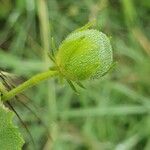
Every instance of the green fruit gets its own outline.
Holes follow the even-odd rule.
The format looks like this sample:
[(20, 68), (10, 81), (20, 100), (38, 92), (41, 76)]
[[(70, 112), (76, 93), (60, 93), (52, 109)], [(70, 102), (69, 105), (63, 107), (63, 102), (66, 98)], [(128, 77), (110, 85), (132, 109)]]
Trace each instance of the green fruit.
[(56, 62), (59, 72), (67, 79), (74, 81), (79, 81), (89, 79), (98, 78), (104, 75), (110, 68), (112, 64), (113, 59), (112, 56), (112, 49), (109, 38), (103, 33), (93, 29), (88, 29), (86, 30), (76, 31), (67, 36), (67, 37), (62, 43), (59, 48), (58, 52), (56, 56)]

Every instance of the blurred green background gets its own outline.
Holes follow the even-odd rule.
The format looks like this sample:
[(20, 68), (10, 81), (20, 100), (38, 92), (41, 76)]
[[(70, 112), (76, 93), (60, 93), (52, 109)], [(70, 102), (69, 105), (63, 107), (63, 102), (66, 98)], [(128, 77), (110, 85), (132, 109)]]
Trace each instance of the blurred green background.
[[(108, 35), (111, 39), (114, 55), (114, 61), (118, 61), (116, 68), (103, 78), (95, 81), (88, 81), (85, 83), (86, 90), (79, 89), (81, 95), (76, 95), (67, 84), (61, 84), (56, 80), (54, 81), (44, 82), (24, 93), (32, 100), (30, 100), (24, 96), (20, 96), (20, 100), (24, 101), (43, 121), (48, 127), (52, 138), (47, 139), (45, 127), (31, 112), (16, 101), (11, 102), (28, 127), (35, 141), (37, 150), (129, 150), (150, 150), (150, 58), (150, 1), (146, 0), (0, 0), (0, 69), (11, 73), (15, 73), (24, 80), (37, 73), (47, 69), (52, 63), (47, 59), (46, 54), (51, 48), (50, 40), (52, 35), (56, 41), (58, 47), (60, 43), (70, 32), (79, 27), (96, 18), (97, 21), (96, 28)], [(26, 150), (34, 150), (30, 137), (16, 116), (15, 121), (24, 137), (26, 142), (23, 149)]]

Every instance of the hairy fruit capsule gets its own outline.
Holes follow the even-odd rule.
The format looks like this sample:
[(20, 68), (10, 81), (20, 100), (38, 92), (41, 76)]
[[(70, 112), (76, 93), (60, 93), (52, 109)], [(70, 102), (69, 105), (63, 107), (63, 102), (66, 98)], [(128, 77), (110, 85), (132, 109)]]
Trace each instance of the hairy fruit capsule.
[(85, 29), (87, 30), (76, 31), (67, 36), (67, 38), (63, 41), (59, 47), (58, 54), (57, 52), (56, 58), (56, 62), (59, 72), (67, 79), (74, 81), (79, 81), (89, 79), (98, 78), (104, 75), (109, 70), (111, 66), (113, 61), (112, 54), (112, 49), (109, 38), (103, 33), (93, 29)]

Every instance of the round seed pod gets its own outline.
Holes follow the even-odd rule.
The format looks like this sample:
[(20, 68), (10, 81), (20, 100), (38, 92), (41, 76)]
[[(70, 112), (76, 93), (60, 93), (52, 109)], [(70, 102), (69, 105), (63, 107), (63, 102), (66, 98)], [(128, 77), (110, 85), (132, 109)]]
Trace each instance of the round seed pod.
[(58, 52), (56, 56), (56, 62), (59, 72), (67, 79), (74, 81), (79, 81), (89, 79), (98, 78), (104, 75), (110, 68), (112, 64), (113, 58), (112, 53), (112, 49), (109, 38), (103, 33), (93, 29), (86, 29), (88, 30), (76, 31), (74, 32), (67, 36), (67, 37), (61, 44), (59, 48)]

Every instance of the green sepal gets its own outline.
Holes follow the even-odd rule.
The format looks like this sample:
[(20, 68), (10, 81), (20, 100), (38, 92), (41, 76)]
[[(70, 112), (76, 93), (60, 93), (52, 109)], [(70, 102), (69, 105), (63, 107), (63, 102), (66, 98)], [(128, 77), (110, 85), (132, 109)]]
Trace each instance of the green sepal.
[(116, 66), (117, 64), (117, 62), (113, 62), (107, 72), (104, 73), (101, 77), (105, 76), (108, 72), (112, 71)]
[(55, 58), (52, 53), (48, 52), (48, 57), (51, 58), (49, 59), (53, 61), (53, 63), (57, 62), (55, 60)]
[(67, 81), (68, 83), (74, 92), (78, 95), (79, 95), (79, 93), (74, 85), (72, 81), (68, 80)]
[(48, 56), (50, 59), (51, 60), (55, 63), (56, 62), (55, 57), (56, 46), (53, 36), (51, 39), (51, 50), (52, 51), (48, 52)]
[(51, 41), (51, 53), (53, 57), (55, 57), (56, 45), (54, 38), (52, 36)]
[(86, 89), (84, 85), (80, 82), (76, 82), (77, 85), (83, 89)]
[(75, 30), (74, 32), (77, 32), (86, 30), (92, 27), (96, 24), (96, 20), (95, 19), (91, 21), (86, 24), (82, 27)]

